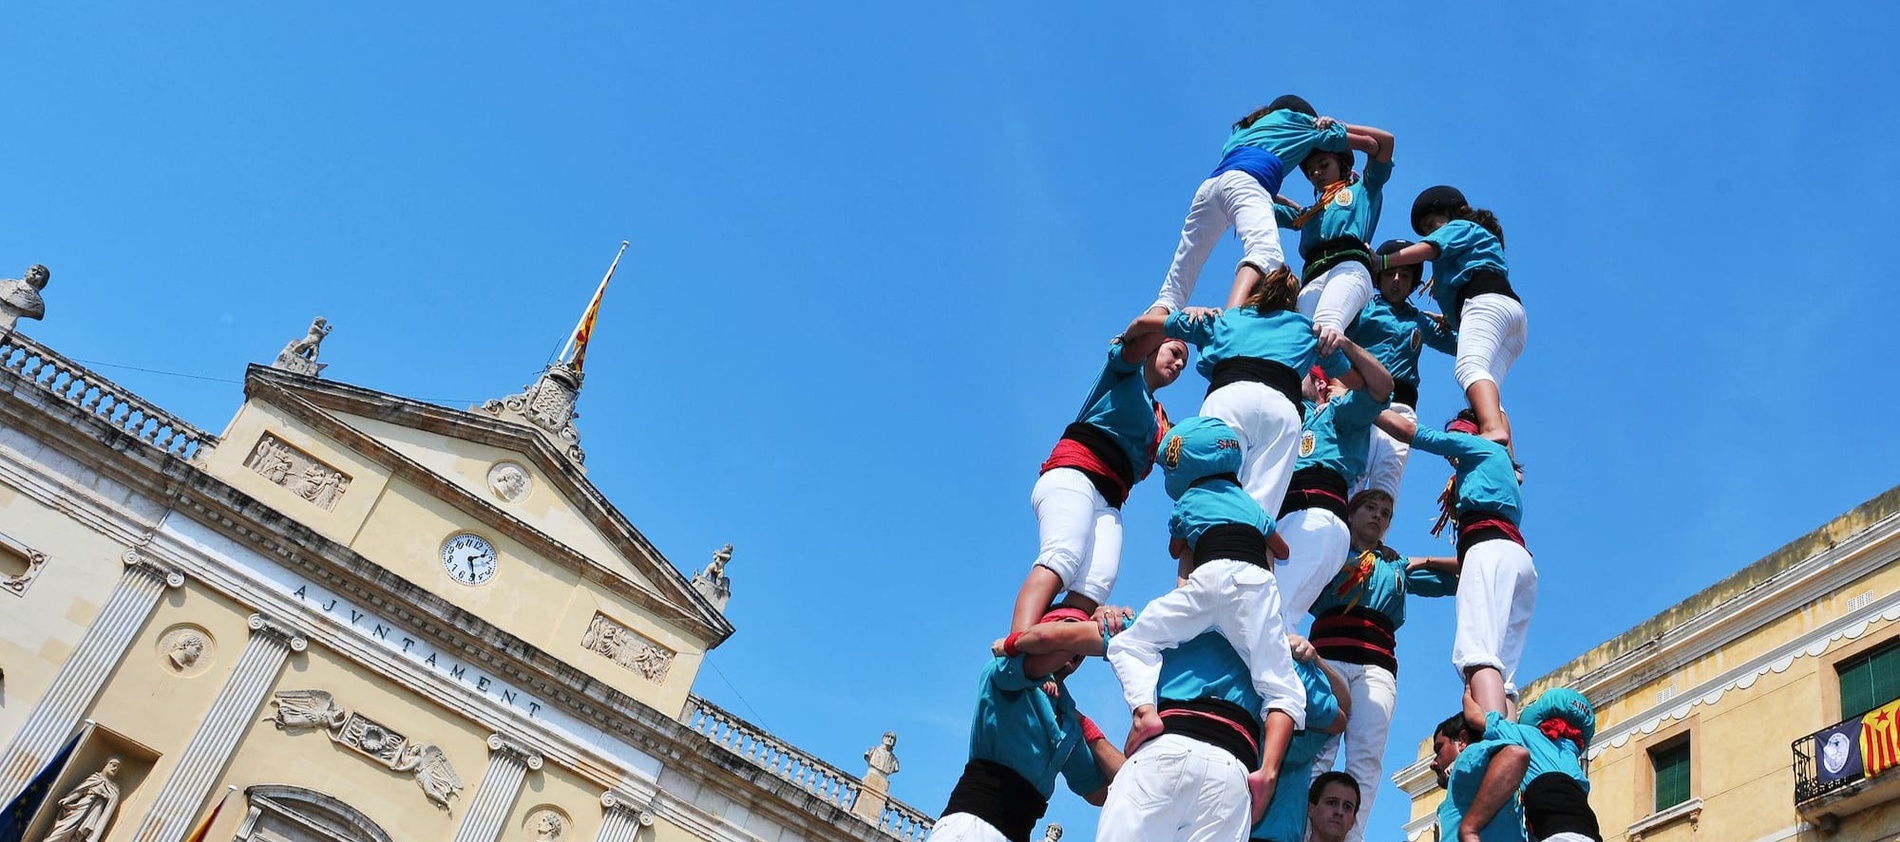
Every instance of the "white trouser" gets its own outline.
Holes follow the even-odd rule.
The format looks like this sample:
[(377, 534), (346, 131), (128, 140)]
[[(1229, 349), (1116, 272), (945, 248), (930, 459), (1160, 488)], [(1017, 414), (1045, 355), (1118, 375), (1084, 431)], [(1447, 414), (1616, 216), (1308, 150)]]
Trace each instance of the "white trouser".
[(1288, 545), (1289, 557), (1275, 564), (1274, 574), (1280, 594), (1282, 623), (1289, 631), (1299, 628), (1308, 611), (1329, 582), (1344, 566), (1350, 551), (1350, 533), (1347, 524), (1331, 511), (1319, 508), (1310, 508), (1290, 513), (1278, 524), (1277, 530)]
[(1502, 537), (1476, 543), (1465, 552), (1456, 595), (1456, 627), (1452, 661), (1462, 677), (1470, 668), (1487, 666), (1499, 669), (1509, 693), (1516, 693), (1515, 672), (1525, 647), (1525, 636), (1536, 604), (1537, 576), (1531, 555), (1523, 546)]
[(1183, 585), (1142, 606), (1134, 623), (1112, 638), (1105, 655), (1123, 687), (1125, 699), (1131, 710), (1146, 705), (1155, 705), (1163, 652), (1213, 629), (1223, 635), (1248, 668), (1255, 691), (1263, 699), (1261, 717), (1276, 709), (1292, 717), (1296, 731), (1304, 727), (1305, 691), (1296, 674), (1280, 616), (1280, 604), (1274, 574), (1256, 564), (1219, 558), (1198, 566)]
[(926, 842), (1007, 842), (1006, 837), (992, 825), (975, 815), (959, 812), (942, 816), (933, 826), (925, 838)]
[(1485, 293), (1471, 297), (1463, 306), (1460, 315), (1454, 373), (1461, 390), (1467, 389), (1474, 383), (1489, 380), (1501, 385), (1506, 374), (1525, 348), (1527, 337), (1527, 316), (1520, 301), (1498, 293)]
[(1241, 241), (1244, 252), (1240, 265), (1251, 265), (1266, 275), (1284, 264), (1271, 195), (1257, 180), (1242, 171), (1227, 171), (1204, 181), (1197, 190), (1184, 223), (1177, 251), (1154, 306), (1174, 311), (1186, 306), (1208, 256), (1228, 229), (1233, 228)]
[[(1353, 496), (1369, 488), (1382, 491), (1392, 496), (1395, 510), (1402, 478), (1411, 448), (1409, 443), (1394, 438), (1374, 424), (1369, 441), (1366, 469), (1351, 489)], [(1389, 406), (1391, 410), (1416, 424), (1417, 417), (1414, 408), (1406, 404), (1394, 402)]]
[(1110, 505), (1084, 472), (1073, 468), (1055, 468), (1043, 473), (1034, 486), (1031, 502), (1038, 521), (1040, 544), (1035, 564), (1049, 569), (1059, 577), (1064, 587), (1101, 604), (1108, 599), (1118, 574), (1123, 532), (1121, 512)]
[(1297, 447), (1301, 432), (1301, 412), (1280, 392), (1257, 381), (1241, 381), (1222, 386), (1206, 396), (1201, 408), (1201, 415), (1219, 419), (1235, 430), (1242, 445), (1243, 463), (1238, 474), (1242, 486), (1269, 515), (1277, 513), (1285, 497), (1297, 459)]
[(1349, 663), (1329, 659), (1325, 662), (1335, 669), (1348, 684), (1351, 703), (1351, 714), (1344, 734), (1329, 741), (1316, 760), (1313, 772), (1314, 777), (1331, 770), (1343, 742), (1345, 757), (1345, 770), (1360, 785), (1360, 804), (1356, 821), (1346, 837), (1347, 842), (1363, 842), (1373, 803), (1382, 783), (1382, 760), (1396, 702), (1396, 680), (1394, 674), (1380, 666)]
[(1543, 842), (1593, 842), (1590, 837), (1580, 833), (1570, 832), (1564, 832), (1544, 837)]
[(1354, 261), (1345, 261), (1330, 267), (1302, 287), (1298, 297), (1298, 310), (1320, 326), (1330, 327), (1343, 332), (1371, 300), (1374, 288), (1370, 272), (1364, 264)]
[(1097, 842), (1245, 842), (1250, 828), (1251, 804), (1245, 769), (1229, 752), (1202, 741), (1176, 734), (1164, 734), (1142, 745), (1122, 766), (1108, 792), (1097, 822)]

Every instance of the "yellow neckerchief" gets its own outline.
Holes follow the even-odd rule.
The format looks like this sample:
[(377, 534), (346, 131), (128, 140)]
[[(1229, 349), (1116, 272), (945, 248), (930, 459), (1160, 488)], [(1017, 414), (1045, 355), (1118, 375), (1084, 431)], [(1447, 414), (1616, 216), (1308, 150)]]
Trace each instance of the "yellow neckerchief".
[(1454, 537), (1457, 531), (1456, 520), (1456, 499), (1457, 477), (1455, 473), (1447, 482), (1444, 490), (1439, 497), (1440, 514), (1436, 522), (1431, 530), (1431, 534), (1435, 537), (1439, 535), (1448, 523), (1452, 525)]
[(1377, 550), (1365, 550), (1358, 555), (1356, 566), (1349, 568), (1349, 573), (1336, 594), (1342, 596), (1357, 588), (1359, 592), (1354, 594), (1352, 599), (1343, 611), (1350, 614), (1365, 593), (1363, 586), (1369, 579), (1380, 556)]
[(1357, 182), (1358, 178), (1356, 174), (1349, 173), (1347, 178), (1326, 185), (1319, 191), (1321, 194), (1314, 204), (1296, 214), (1292, 227), (1297, 228), (1301, 227), (1314, 216), (1322, 212), (1325, 207), (1333, 201), (1337, 194)]

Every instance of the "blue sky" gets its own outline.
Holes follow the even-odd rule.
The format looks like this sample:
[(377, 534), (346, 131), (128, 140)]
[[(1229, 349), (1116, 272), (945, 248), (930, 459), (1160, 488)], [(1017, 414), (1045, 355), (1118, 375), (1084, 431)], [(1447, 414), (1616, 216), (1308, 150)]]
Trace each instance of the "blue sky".
[[(1555, 8), (1381, 5), (1365, 10), (1150, 4), (596, 4), (9, 5), (0, 12), (10, 45), (1, 82), (12, 124), (0, 137), (0, 276), (49, 265), (48, 319), (26, 331), (79, 359), (215, 378), (194, 379), (102, 366), (99, 370), (213, 431), (237, 409), (243, 364), (268, 359), (319, 314), (336, 324), (322, 354), (334, 379), (458, 406), (518, 390), (562, 340), (621, 238), (633, 242), (604, 306), (579, 419), (592, 479), (683, 569), (732, 541), (736, 636), (714, 653), (696, 690), (849, 771), (886, 728), (899, 732), (897, 795), (930, 812), (940, 808), (963, 763), (975, 678), (1036, 546), (1028, 496), (1038, 466), (1092, 381), (1106, 340), (1154, 296), (1194, 188), (1216, 161), (1227, 123), (1281, 92), (1300, 91), (1324, 113), (1388, 128), (1399, 138), (1383, 238), (1405, 233), (1404, 209), (1423, 186), (1449, 181), (1501, 217), (1530, 321), (1530, 346), (1504, 388), (1529, 474), (1524, 527), (1542, 579), (1523, 673), (1537, 676), (1895, 483), (1890, 269), (1875, 265), (1895, 227), (1892, 9), (1861, 4), (1576, 4)], [(1402, 632), (1400, 700), (1387, 766), (1397, 769), (1456, 700), (1448, 604), (1426, 603)], [(1169, 585), (1163, 493), (1147, 483), (1131, 499), (1119, 601), (1141, 603)], [(1444, 467), (1415, 460), (1390, 541), (1410, 554), (1447, 551), (1424, 533)], [(1097, 661), (1073, 681), (1082, 705), (1116, 735), (1128, 722), (1110, 672)], [(1427, 356), (1421, 413), (1440, 420), (1458, 401), (1447, 358)], [(1230, 237), (1210, 263), (1198, 301), (1217, 303), (1238, 251)], [(1372, 838), (1395, 839), (1405, 798), (1384, 782)], [(1095, 810), (1064, 794), (1049, 815), (1089, 839)], [(1193, 414), (1204, 385), (1192, 373), (1161, 396), (1178, 418)]]

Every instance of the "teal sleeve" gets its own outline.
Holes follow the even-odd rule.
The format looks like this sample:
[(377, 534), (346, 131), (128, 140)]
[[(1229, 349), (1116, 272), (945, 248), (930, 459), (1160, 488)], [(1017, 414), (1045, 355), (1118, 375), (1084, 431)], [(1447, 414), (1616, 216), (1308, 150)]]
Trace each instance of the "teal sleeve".
[[(1317, 149), (1330, 152), (1341, 152), (1349, 149), (1348, 134), (1345, 124), (1336, 122), (1324, 130), (1317, 130), (1319, 138), (1315, 145)], [(1292, 162), (1297, 168), (1298, 162)]]
[(1077, 416), (1078, 421), (1086, 419), (1090, 416), (1098, 402), (1121, 382), (1143, 370), (1140, 363), (1126, 363), (1122, 357), (1123, 344), (1118, 340), (1111, 343), (1107, 362)]
[(1125, 344), (1119, 338), (1111, 342), (1106, 369), (1109, 373), (1117, 375), (1127, 375), (1142, 371), (1142, 363), (1138, 361), (1134, 362), (1127, 361), (1124, 354)]
[(1367, 191), (1371, 193), (1379, 193), (1390, 178), (1394, 167), (1391, 163), (1373, 160), (1369, 160), (1363, 169), (1363, 182)]
[(1307, 696), (1306, 711), (1306, 727), (1308, 731), (1323, 729), (1332, 726), (1339, 713), (1338, 701), (1331, 689), (1331, 685), (1324, 672), (1316, 666), (1296, 661), (1296, 670), (1300, 675)]
[(1439, 569), (1407, 569), (1404, 576), (1407, 593), (1429, 598), (1451, 596), (1456, 594), (1459, 578), (1454, 574)]
[(986, 679), (990, 685), (1000, 691), (1017, 692), (1037, 686), (1041, 682), (1030, 679), (1024, 672), (1024, 655), (995, 658), (986, 670)]
[(1164, 325), (1164, 332), (1167, 336), (1184, 340), (1200, 347), (1204, 347), (1212, 341), (1213, 318), (1191, 319), (1181, 312), (1176, 312), (1168, 317)]
[(1466, 434), (1456, 434), (1443, 432), (1423, 425), (1417, 427), (1412, 444), (1415, 448), (1438, 456), (1459, 457), (1477, 456), (1486, 453), (1484, 449), (1471, 440), (1477, 438)]
[(1455, 356), (1457, 352), (1457, 336), (1456, 331), (1441, 329), (1436, 321), (1428, 316), (1421, 314), (1416, 323), (1424, 344), (1442, 353)]
[(1293, 228), (1301, 209), (1288, 206), (1274, 201), (1272, 205), (1276, 224), (1283, 229)]
[(1078, 742), (1063, 765), (1062, 774), (1069, 789), (1079, 796), (1087, 796), (1100, 790), (1108, 785), (1106, 777), (1100, 768), (1089, 746), (1084, 742)]
[(1433, 244), (1438, 250), (1440, 256), (1458, 254), (1469, 249), (1474, 243), (1476, 232), (1484, 230), (1468, 220), (1454, 219), (1422, 239), (1422, 242)]
[(1335, 409), (1336, 426), (1343, 421), (1347, 426), (1362, 427), (1371, 425), (1381, 412), (1390, 405), (1390, 401), (1379, 401), (1364, 389), (1350, 391)]
[[(1342, 351), (1336, 350), (1333, 353), (1320, 360), (1319, 364), (1324, 372), (1330, 377), (1336, 377), (1341, 375), (1351, 368), (1351, 361)], [(1298, 372), (1302, 375), (1306, 372)]]

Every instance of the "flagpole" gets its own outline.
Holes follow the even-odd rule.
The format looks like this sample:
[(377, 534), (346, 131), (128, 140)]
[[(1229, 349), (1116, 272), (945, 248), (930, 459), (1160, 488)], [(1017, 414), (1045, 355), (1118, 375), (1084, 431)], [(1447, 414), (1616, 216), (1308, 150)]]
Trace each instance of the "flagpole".
[(576, 341), (591, 314), (596, 312), (605, 290), (615, 271), (618, 263), (625, 251), (630, 245), (629, 241), (623, 240), (621, 247), (612, 261), (589, 304), (557, 358), (557, 362), (567, 362), (569, 354), (575, 347)]

